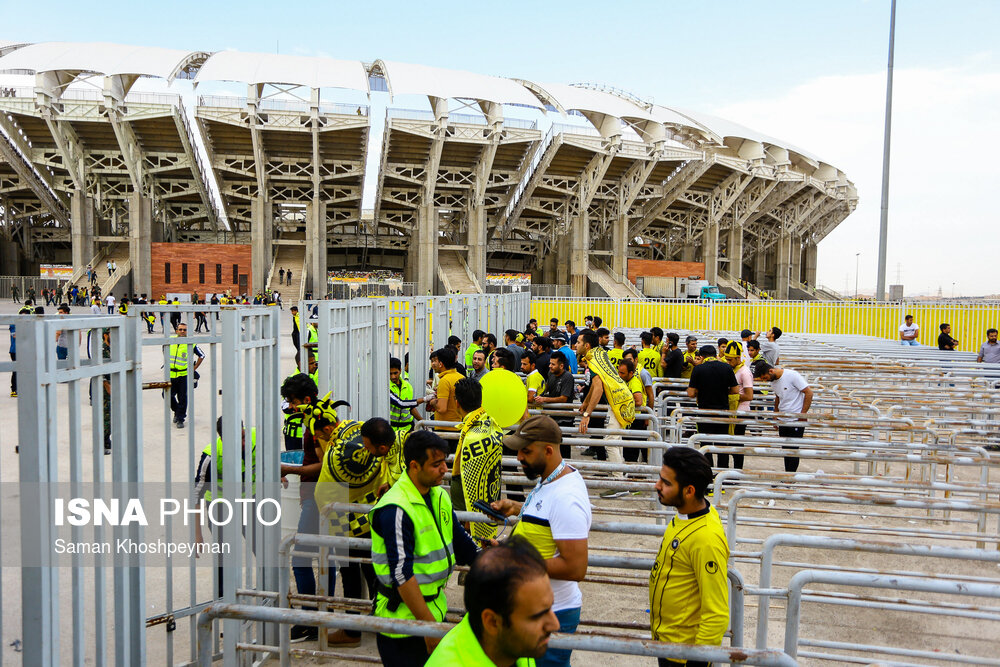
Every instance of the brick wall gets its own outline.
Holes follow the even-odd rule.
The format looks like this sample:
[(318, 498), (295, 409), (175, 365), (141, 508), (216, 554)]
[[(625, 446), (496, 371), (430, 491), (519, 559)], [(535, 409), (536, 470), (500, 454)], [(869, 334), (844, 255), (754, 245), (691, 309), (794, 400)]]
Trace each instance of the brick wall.
[[(197, 292), (201, 295), (212, 293), (223, 293), (229, 289), (234, 296), (241, 293), (239, 276), (246, 276), (246, 285), (252, 285), (251, 266), (251, 245), (244, 244), (152, 243), (152, 265), (151, 270), (152, 298), (157, 299), (164, 294)], [(217, 282), (217, 265), (221, 265), (221, 282)], [(187, 264), (187, 281), (183, 280), (183, 265)], [(200, 268), (204, 265), (204, 284), (200, 280)], [(237, 266), (236, 281), (233, 274), (233, 265)], [(169, 264), (170, 279), (167, 283), (167, 264)]]
[(635, 285), (639, 276), (666, 277), (675, 277), (675, 278), (696, 276), (703, 279), (705, 273), (704, 262), (689, 262), (635, 259), (628, 259), (628, 278)]

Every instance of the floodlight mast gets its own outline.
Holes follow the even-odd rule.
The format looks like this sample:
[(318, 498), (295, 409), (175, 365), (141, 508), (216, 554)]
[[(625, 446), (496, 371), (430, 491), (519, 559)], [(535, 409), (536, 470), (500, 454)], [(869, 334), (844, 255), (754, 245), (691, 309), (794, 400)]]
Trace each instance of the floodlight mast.
[(887, 246), (888, 208), (889, 182), (890, 151), (893, 69), (894, 37), (895, 15), (896, 1), (892, 0), (891, 6), (887, 79), (883, 163), (879, 243), (878, 254), (878, 272), (875, 299), (880, 301), (885, 299)]

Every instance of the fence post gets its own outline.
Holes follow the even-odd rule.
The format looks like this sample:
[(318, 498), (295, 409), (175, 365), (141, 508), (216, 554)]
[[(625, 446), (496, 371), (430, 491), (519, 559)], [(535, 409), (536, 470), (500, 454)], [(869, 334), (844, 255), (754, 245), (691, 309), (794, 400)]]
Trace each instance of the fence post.
[(802, 301), (802, 333), (806, 334), (809, 333), (808, 317), (809, 313), (809, 301)]

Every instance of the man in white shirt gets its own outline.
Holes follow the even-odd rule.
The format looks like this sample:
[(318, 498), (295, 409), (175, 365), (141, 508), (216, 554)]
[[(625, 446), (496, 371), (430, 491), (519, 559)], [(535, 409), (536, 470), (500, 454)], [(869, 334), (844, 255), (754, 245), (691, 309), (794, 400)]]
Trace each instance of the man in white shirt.
[[(774, 394), (774, 412), (804, 414), (808, 413), (813, 397), (813, 391), (804, 377), (796, 371), (770, 365), (765, 361), (755, 361), (751, 367), (753, 377), (770, 383), (771, 390)], [(789, 417), (779, 417), (778, 436), (785, 438), (803, 438), (805, 425), (795, 425), (803, 418)], [(794, 472), (798, 470), (799, 458), (792, 456), (785, 456), (784, 461), (785, 472)], [(786, 449), (798, 449), (797, 447), (782, 446)]]
[(114, 314), (115, 310), (115, 298), (112, 294), (108, 294), (105, 301), (107, 309), (107, 314)]
[[(588, 553), (588, 536), (592, 521), (591, 508), (586, 486), (580, 473), (565, 462), (560, 454), (561, 430), (551, 417), (539, 415), (523, 421), (514, 434), (504, 437), (504, 446), (514, 450), (528, 480), (538, 480), (523, 504), (505, 498), (492, 503), (493, 508), (508, 516), (519, 515), (520, 519), (512, 534), (524, 536), (542, 554), (551, 583), (554, 600), (552, 607), (560, 623), (559, 633), (574, 633), (579, 623), (583, 596), (577, 583), (586, 576)], [(538, 665), (570, 665), (571, 650), (550, 648), (539, 661)]]
[(907, 314), (904, 319), (904, 323), (899, 328), (901, 344), (905, 346), (919, 346), (917, 339), (919, 335), (919, 326), (914, 323), (913, 315)]

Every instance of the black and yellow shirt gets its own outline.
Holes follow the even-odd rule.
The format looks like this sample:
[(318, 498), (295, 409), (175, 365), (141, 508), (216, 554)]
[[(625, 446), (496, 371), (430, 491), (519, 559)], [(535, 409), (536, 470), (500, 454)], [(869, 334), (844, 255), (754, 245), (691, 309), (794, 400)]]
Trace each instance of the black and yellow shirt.
[(666, 530), (654, 565), (650, 575), (650, 619), (652, 636), (656, 641), (719, 646), (729, 623), (729, 610), (727, 568), (729, 549), (719, 515), (711, 504), (704, 509), (690, 515), (677, 515), (671, 521)]
[[(330, 502), (345, 502), (367, 504), (374, 504), (378, 497), (378, 491), (382, 484), (393, 484), (399, 477), (403, 469), (402, 448), (399, 439), (385, 458), (373, 456), (364, 446), (361, 435), (362, 422), (342, 419), (336, 426), (323, 457), (321, 471), (314, 492), (315, 499), (320, 510)], [(330, 534), (365, 537), (370, 534), (367, 515), (351, 513), (347, 515), (332, 515), (330, 521)]]

